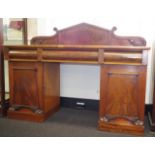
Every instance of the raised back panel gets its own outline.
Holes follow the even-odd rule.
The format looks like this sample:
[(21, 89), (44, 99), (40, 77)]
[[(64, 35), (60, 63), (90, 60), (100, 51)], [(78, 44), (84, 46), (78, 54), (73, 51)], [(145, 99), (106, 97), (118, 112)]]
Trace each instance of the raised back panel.
[(118, 36), (114, 34), (114, 32), (116, 29), (116, 27), (114, 27), (110, 30), (102, 28), (92, 25), (86, 23), (82, 23), (71, 27), (60, 30), (59, 30), (56, 28), (53, 29), (56, 31), (56, 34), (52, 36), (40, 36), (32, 38), (31, 43), (32, 44), (45, 44), (50, 45), (54, 44), (71, 45), (125, 45), (130, 46), (128, 45), (138, 46), (142, 46), (146, 45), (146, 40), (140, 37), (124, 36)]

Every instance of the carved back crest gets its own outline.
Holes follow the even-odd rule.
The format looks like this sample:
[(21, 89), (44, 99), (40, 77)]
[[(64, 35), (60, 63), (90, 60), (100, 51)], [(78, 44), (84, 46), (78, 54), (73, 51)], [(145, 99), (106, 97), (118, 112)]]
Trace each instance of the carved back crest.
[(31, 43), (32, 44), (37, 44), (35, 45), (42, 44), (50, 45), (54, 44), (71, 45), (112, 45), (137, 46), (145, 46), (146, 44), (146, 43), (145, 39), (141, 37), (131, 36), (118, 36), (114, 34), (114, 31), (118, 28), (114, 27), (110, 30), (96, 26), (85, 23), (81, 23), (81, 24), (76, 25), (60, 30), (59, 30), (56, 28), (53, 29), (56, 31), (56, 34), (52, 36), (39, 36), (32, 38)]

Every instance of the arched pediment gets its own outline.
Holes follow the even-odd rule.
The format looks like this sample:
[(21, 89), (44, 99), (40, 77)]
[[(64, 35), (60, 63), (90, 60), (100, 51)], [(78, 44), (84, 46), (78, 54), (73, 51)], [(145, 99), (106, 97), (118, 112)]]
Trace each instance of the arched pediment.
[(146, 44), (146, 42), (144, 38), (135, 36), (119, 36), (114, 34), (114, 31), (118, 28), (114, 27), (110, 30), (96, 26), (89, 24), (85, 23), (81, 23), (61, 30), (59, 30), (56, 28), (53, 29), (56, 31), (56, 34), (52, 36), (39, 36), (35, 37), (31, 40), (31, 44), (44, 44), (49, 45), (53, 44), (72, 45), (112, 45), (135, 46), (145, 46)]

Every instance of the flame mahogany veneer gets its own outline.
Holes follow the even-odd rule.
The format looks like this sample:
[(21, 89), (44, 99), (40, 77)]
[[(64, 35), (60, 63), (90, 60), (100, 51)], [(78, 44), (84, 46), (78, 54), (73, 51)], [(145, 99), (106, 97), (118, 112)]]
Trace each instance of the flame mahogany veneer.
[(140, 135), (144, 134), (144, 106), (145, 94), (146, 76), (148, 48), (147, 49), (145, 39), (138, 37), (126, 37), (114, 35), (115, 27), (110, 30), (105, 29), (85, 23), (83, 23), (65, 29), (59, 30), (55, 27), (56, 34), (52, 36), (44, 36), (34, 37), (31, 41), (31, 45), (27, 46), (5, 46), (5, 56), (9, 61), (10, 97), (10, 108), (8, 112), (8, 117), (11, 118), (41, 122), (50, 116), (50, 115), (58, 110), (60, 106), (60, 63), (75, 63), (100, 65), (100, 99), (99, 114), (98, 129), (105, 131), (123, 132)]

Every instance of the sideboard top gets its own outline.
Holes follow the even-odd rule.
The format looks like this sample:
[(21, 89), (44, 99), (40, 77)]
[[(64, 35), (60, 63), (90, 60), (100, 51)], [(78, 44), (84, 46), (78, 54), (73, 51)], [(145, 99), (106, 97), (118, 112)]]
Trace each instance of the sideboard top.
[(40, 49), (44, 50), (55, 49), (66, 50), (64, 49), (73, 50), (90, 50), (88, 49), (96, 50), (100, 49), (109, 50), (113, 50), (113, 51), (117, 50), (121, 50), (125, 52), (126, 51), (134, 51), (132, 52), (136, 51), (149, 50), (150, 48), (146, 46), (127, 46), (111, 45), (62, 45), (58, 44), (60, 45), (8, 45), (4, 46), (5, 49), (10, 50), (35, 50)]

